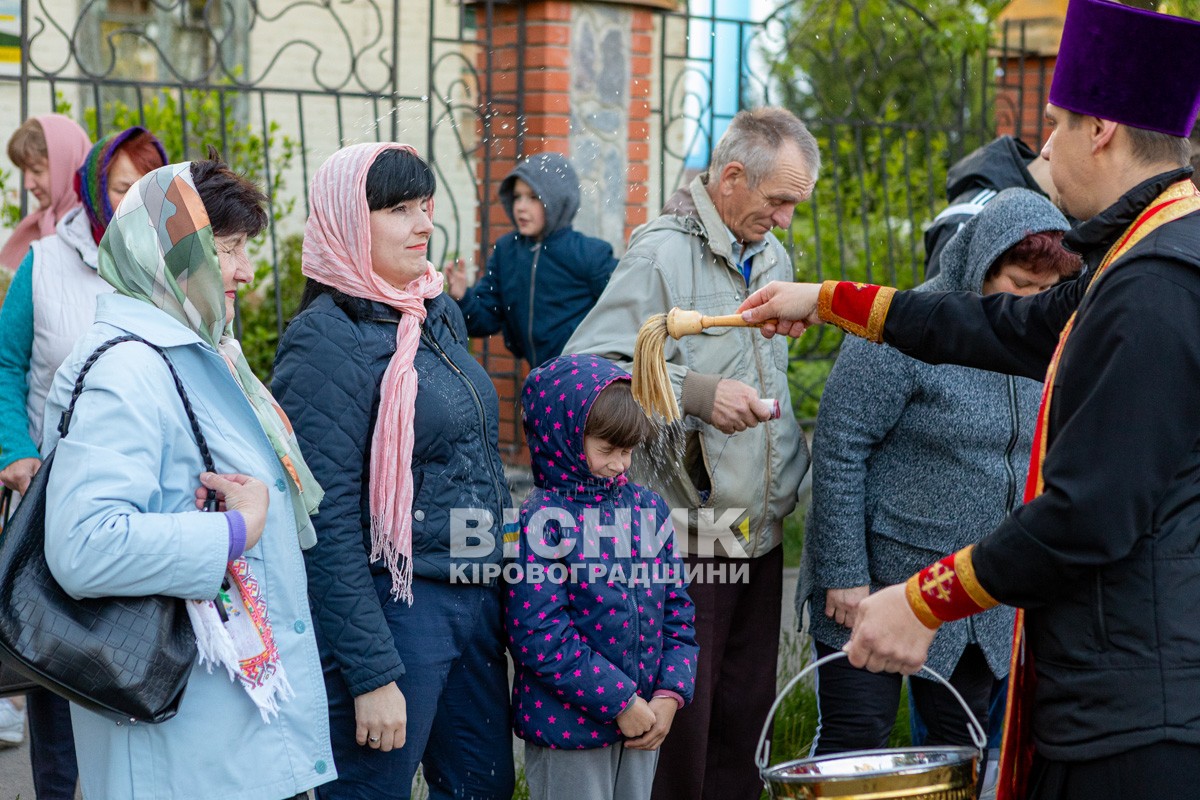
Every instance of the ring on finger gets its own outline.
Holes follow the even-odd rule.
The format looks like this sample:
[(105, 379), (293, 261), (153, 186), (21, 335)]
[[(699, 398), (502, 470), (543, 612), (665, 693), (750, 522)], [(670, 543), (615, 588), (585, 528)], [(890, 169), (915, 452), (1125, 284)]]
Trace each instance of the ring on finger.
[(381, 737), (377, 736), (370, 736), (372, 737), (368, 737), (368, 741), (373, 744), (375, 744), (379, 742)]

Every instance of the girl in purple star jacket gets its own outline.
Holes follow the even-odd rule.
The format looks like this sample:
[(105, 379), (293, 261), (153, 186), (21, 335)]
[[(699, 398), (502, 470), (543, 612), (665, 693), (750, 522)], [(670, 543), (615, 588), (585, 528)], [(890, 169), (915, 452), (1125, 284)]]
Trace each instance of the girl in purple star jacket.
[(633, 449), (653, 434), (651, 423), (631, 396), (629, 375), (601, 357), (566, 354), (531, 372), (523, 389), (524, 422), (536, 486), (520, 509), (520, 532), (514, 562), (507, 567), (506, 626), (514, 662), (513, 727), (525, 742), (526, 774), (532, 800), (547, 800), (568, 785), (572, 796), (592, 800), (643, 800), (649, 798), (660, 745), (669, 731), (676, 711), (692, 699), (698, 650), (693, 630), (694, 614), (666, 503), (655, 492), (626, 480)]

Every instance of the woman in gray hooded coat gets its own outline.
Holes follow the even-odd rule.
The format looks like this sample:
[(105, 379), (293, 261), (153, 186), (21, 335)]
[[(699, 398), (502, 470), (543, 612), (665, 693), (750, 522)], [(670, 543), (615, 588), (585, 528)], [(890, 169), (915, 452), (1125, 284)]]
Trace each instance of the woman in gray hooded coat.
[[(809, 606), (809, 628), (818, 657), (839, 650), (848, 640), (857, 604), (871, 592), (901, 581), (930, 562), (971, 543), (994, 528), (1021, 500), (1042, 384), (1034, 381), (968, 368), (920, 363), (889, 347), (848, 336), (825, 386), (813, 444), (813, 501), (807, 527), (797, 604)], [(1079, 270), (1079, 258), (1062, 249), (1060, 242), (1068, 220), (1045, 198), (1026, 189), (1009, 189), (962, 227), (941, 253), (941, 273), (916, 290), (1036, 293)], [(895, 721), (902, 676), (856, 669), (842, 659), (821, 667), (818, 678), (819, 722), (815, 755), (885, 746)], [(950, 679), (980, 719), (985, 719), (993, 684), (1008, 674), (1014, 611), (1002, 606), (968, 619), (942, 626), (929, 652), (928, 666)], [(909, 683), (912, 700), (929, 729), (928, 744), (970, 744), (964, 711), (941, 685), (918, 677)]]

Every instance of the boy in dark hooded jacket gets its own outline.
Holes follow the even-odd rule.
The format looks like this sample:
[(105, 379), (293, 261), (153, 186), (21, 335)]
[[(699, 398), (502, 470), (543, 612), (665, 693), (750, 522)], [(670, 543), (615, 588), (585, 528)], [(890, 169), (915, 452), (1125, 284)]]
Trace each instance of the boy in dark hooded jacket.
[(661, 742), (669, 731), (675, 712), (693, 697), (698, 649), (694, 636), (694, 607), (687, 593), (667, 505), (656, 493), (625, 479), (633, 448), (652, 434), (650, 422), (631, 396), (629, 374), (597, 356), (565, 355), (530, 373), (523, 391), (524, 421), (536, 487), (521, 506), (518, 557), (504, 569), (510, 584), (506, 594), (505, 621), (514, 662), (513, 727), (526, 744), (526, 772), (531, 798), (547, 800), (571, 786), (570, 796), (584, 800), (649, 800)]
[(580, 205), (580, 182), (566, 157), (556, 153), (543, 153), (529, 157), (501, 182), (498, 196), (517, 229), (499, 237), (482, 278), (468, 290), (464, 262), (460, 259), (447, 268), (447, 292), (459, 302), (470, 336), (488, 336), (501, 331), (508, 350), (534, 367), (558, 356), (572, 333), (602, 293), (616, 264), (611, 244), (575, 231), (570, 225)]

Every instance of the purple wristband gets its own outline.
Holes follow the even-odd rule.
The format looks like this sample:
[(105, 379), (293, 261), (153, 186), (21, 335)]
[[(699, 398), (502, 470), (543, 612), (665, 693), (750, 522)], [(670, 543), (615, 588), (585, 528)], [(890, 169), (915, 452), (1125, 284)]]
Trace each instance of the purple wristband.
[(234, 510), (225, 512), (229, 532), (228, 561), (233, 561), (242, 555), (246, 546), (247, 533), (244, 519), (239, 511)]

